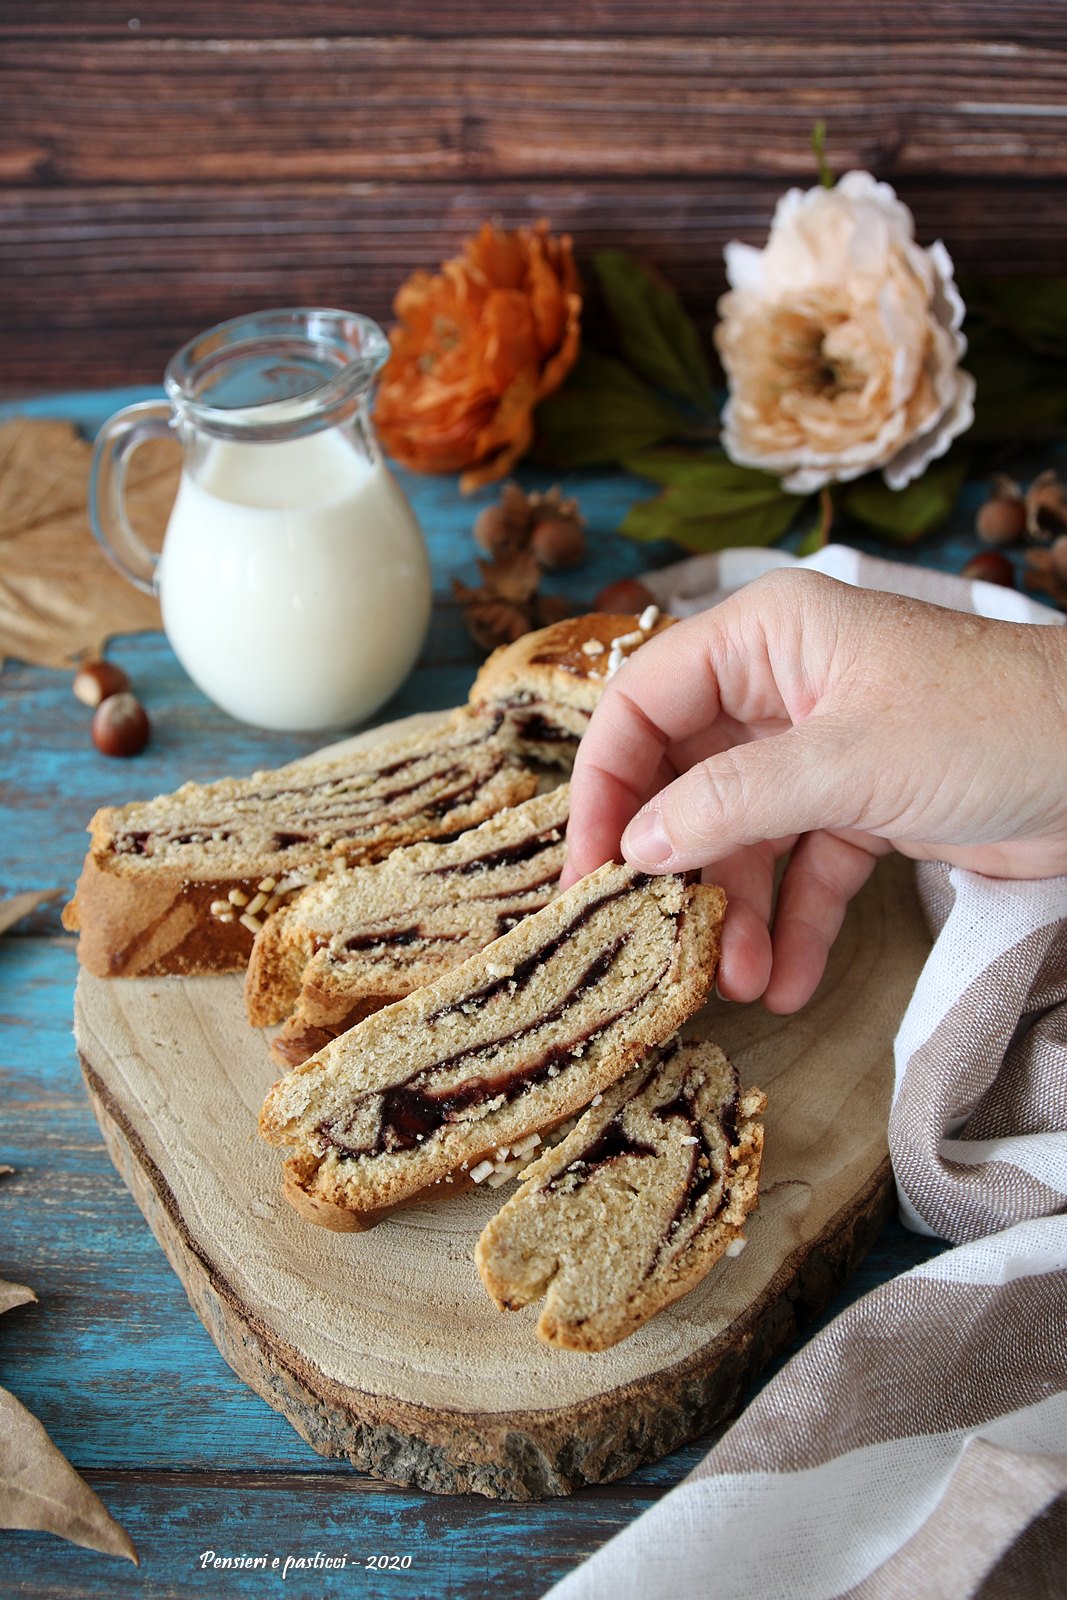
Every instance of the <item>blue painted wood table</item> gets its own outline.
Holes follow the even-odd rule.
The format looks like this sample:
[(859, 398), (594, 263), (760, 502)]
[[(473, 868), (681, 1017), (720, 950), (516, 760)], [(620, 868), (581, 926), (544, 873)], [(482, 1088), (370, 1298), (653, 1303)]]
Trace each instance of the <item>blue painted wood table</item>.
[[(0, 1532), (0, 1593), (35, 1596), (324, 1596), (532, 1600), (681, 1479), (708, 1447), (697, 1443), (625, 1480), (552, 1502), (516, 1505), (397, 1489), (320, 1456), (226, 1368), (108, 1158), (82, 1089), (70, 1031), (75, 942), (61, 930), (58, 904), (36, 912), (0, 943), (0, 1160), (16, 1170), (0, 1184), (0, 1276), (30, 1284), (40, 1300), (0, 1319), (0, 1380), (30, 1408), (131, 1534), (141, 1555), (140, 1569), (40, 1534)], [(9, 662), (0, 677), (0, 804), (3, 808), (0, 899), (21, 890), (73, 886), (85, 847), (84, 827), (95, 807), (171, 789), (181, 783), (272, 766), (314, 748), (322, 740), (267, 733), (236, 724), (195, 691), (160, 634), (119, 639), (110, 653), (129, 673), (154, 722), (153, 742), (135, 762), (108, 761), (89, 743), (86, 710), (72, 697), (70, 675)], [(435, 577), (434, 621), (418, 668), (378, 720), (462, 702), (479, 661), (450, 592), (453, 575), (477, 583), (471, 522), (488, 495), (464, 502), (453, 480), (405, 478), (404, 482), (426, 533)], [(589, 519), (590, 555), (585, 565), (554, 586), (575, 601), (589, 601), (604, 584), (678, 554), (633, 545), (613, 533), (627, 506), (648, 487), (618, 474), (565, 478)], [(935, 1247), (893, 1224), (828, 1316), (871, 1286), (927, 1257)], [(58, 397), (5, 410), (71, 418), (90, 432), (117, 406), (147, 393)], [(271, 1573), (204, 1570), (202, 1554), (347, 1558), (343, 1568)], [(973, 547), (965, 531), (974, 511), (965, 504), (956, 528), (922, 551), (924, 561), (956, 571)], [(524, 485), (545, 488), (553, 480), (529, 472)]]

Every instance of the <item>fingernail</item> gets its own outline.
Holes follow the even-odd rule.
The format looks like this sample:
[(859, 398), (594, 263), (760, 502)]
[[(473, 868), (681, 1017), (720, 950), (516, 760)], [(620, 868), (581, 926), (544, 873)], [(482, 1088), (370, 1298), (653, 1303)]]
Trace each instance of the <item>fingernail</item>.
[(625, 859), (633, 865), (645, 868), (654, 868), (666, 863), (674, 851), (664, 826), (660, 812), (654, 809), (640, 811), (632, 820), (624, 832), (622, 839), (622, 849)]

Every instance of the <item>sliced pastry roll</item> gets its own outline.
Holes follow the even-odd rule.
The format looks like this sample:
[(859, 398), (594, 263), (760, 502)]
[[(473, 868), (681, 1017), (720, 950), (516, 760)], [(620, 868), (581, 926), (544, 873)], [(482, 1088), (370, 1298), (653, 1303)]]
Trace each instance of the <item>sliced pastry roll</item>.
[(469, 695), (470, 705), (486, 714), (503, 714), (519, 744), (531, 760), (570, 770), (581, 737), (608, 681), (634, 651), (674, 622), (651, 606), (642, 615), (598, 613), (569, 618), (523, 636), (491, 654), (478, 674)]
[(489, 1294), (501, 1309), (518, 1309), (546, 1297), (536, 1332), (548, 1343), (576, 1350), (600, 1350), (628, 1336), (654, 1313), (694, 1288), (724, 1253), (739, 1251), (745, 1219), (756, 1205), (763, 1135), (759, 1117), (767, 1104), (759, 1089), (741, 1090), (733, 1066), (716, 1046), (699, 1042), (671, 1044), (606, 1091), (566, 1138), (526, 1169), (522, 1186), (486, 1227), (476, 1247), (475, 1260)]
[(256, 1027), (276, 1022), (293, 1013), (271, 1050), (282, 1065), (296, 1065), (359, 1020), (457, 966), (533, 912), (540, 910), (556, 893), (564, 857), (570, 786), (566, 785), (507, 809), (448, 843), (415, 845), (394, 851), (384, 862), (333, 873), (271, 916), (255, 939), (244, 989), (249, 1020)]
[(398, 846), (419, 840), (450, 836), (533, 794), (538, 779), (523, 763), (500, 716), (482, 716), (463, 709), (445, 723), (332, 761), (299, 764), (209, 784), (187, 784), (170, 795), (96, 812), (90, 825), (91, 843), (74, 899), (64, 912), (65, 927), (80, 932), (79, 959), (91, 972), (104, 977), (223, 971), (244, 967), (264, 916), (317, 877), (342, 865), (379, 860)]
[(569, 1117), (668, 1037), (705, 1002), (713, 984), (725, 898), (720, 890), (671, 875), (654, 878), (608, 863), (454, 970), (357, 1024), (274, 1085), (261, 1112), (260, 1129), (267, 1141), (291, 1148), (285, 1167), (285, 1194), (303, 1215), (329, 1226), (349, 1229), (367, 1226), (384, 1211), (434, 1185), (459, 1181), (487, 1160)]

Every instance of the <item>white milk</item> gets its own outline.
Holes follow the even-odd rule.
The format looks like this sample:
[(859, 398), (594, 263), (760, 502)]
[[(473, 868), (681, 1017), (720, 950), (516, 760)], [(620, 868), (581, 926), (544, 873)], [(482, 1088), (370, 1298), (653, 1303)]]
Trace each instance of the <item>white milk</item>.
[(169, 522), (158, 573), (164, 628), (177, 656), (195, 683), (220, 706), (242, 721), (281, 730), (341, 728), (367, 718), (400, 686), (415, 662), (427, 628), (431, 592), (429, 566), (422, 537), (406, 499), (383, 463), (370, 463), (338, 428), (283, 443), (209, 443), (192, 472), (187, 464)]

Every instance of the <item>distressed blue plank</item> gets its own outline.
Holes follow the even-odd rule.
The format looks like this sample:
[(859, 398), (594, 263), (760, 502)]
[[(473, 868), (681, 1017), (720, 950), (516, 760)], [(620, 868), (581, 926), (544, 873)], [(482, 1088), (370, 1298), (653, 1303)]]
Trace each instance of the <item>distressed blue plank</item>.
[[(636, 1505), (609, 1489), (589, 1491), (578, 1504), (553, 1501), (533, 1507), (399, 1494), (379, 1485), (355, 1496), (334, 1479), (274, 1475), (222, 1486), (184, 1474), (137, 1479), (128, 1474), (89, 1473), (92, 1485), (131, 1534), (141, 1557), (141, 1570), (27, 1532), (6, 1536), (3, 1547), (5, 1596), (40, 1596), (42, 1573), (47, 1575), (49, 1595), (70, 1600), (113, 1600), (116, 1595), (164, 1600), (189, 1596), (285, 1596), (298, 1600), (340, 1595), (366, 1600), (533, 1600), (658, 1497), (647, 1490)], [(311, 1571), (220, 1570), (203, 1564), (208, 1550), (219, 1556), (316, 1557), (348, 1558), (344, 1569)], [(409, 1570), (368, 1571), (367, 1559), (411, 1556)], [(299, 1506), (299, 1522), (285, 1514), (291, 1506)]]
[(76, 969), (72, 941), (8, 938), (0, 942), (0, 1107), (0, 1160), (16, 1171), (0, 1182), (0, 1275), (31, 1284), (41, 1301), (0, 1323), (0, 1379), (37, 1414), (65, 1453), (86, 1465), (199, 1465), (283, 1462), (314, 1471), (319, 1460), (288, 1425), (232, 1376), (189, 1306), (182, 1289), (110, 1163), (84, 1093), (70, 1030), (71, 996)]

